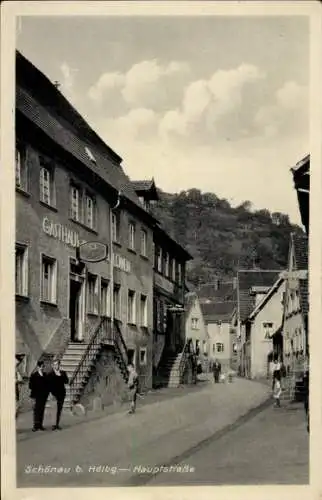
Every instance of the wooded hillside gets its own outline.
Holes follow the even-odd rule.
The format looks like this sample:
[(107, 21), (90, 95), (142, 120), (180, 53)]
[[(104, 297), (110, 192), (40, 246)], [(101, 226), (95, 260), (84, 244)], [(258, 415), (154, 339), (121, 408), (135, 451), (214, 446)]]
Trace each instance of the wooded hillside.
[(264, 209), (256, 211), (252, 210), (251, 202), (246, 201), (234, 209), (227, 200), (218, 198), (214, 193), (202, 193), (196, 188), (176, 194), (170, 194), (159, 191), (160, 201), (155, 205), (153, 212), (169, 233), (191, 253), (194, 259), (188, 266), (188, 281), (195, 285), (212, 281), (218, 277), (229, 278), (233, 277), (238, 269), (250, 269), (256, 267), (264, 269), (284, 269), (287, 263), (289, 243), (289, 236), (291, 232), (303, 233), (302, 229), (298, 226), (291, 224), (287, 215), (278, 212), (274, 213)]

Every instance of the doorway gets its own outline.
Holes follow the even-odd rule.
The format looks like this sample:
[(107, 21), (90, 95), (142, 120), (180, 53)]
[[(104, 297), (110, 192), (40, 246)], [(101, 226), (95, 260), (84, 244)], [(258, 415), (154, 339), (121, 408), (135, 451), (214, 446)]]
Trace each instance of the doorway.
[(69, 316), (71, 323), (71, 342), (78, 342), (82, 340), (82, 315), (81, 313), (82, 309), (81, 305), (82, 289), (82, 282), (77, 281), (73, 279), (70, 279), (70, 286), (69, 309)]

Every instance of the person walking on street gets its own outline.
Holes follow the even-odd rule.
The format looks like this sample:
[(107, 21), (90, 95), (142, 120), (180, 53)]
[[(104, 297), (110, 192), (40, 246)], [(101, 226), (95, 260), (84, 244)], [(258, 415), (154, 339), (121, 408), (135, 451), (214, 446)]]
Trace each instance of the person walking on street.
[(219, 361), (215, 360), (215, 361), (212, 368), (213, 369), (214, 381), (215, 383), (219, 383), (219, 380), (221, 372), (221, 365)]
[(45, 430), (43, 426), (43, 422), (46, 402), (48, 398), (49, 392), (48, 375), (44, 371), (44, 361), (38, 361), (36, 370), (31, 374), (29, 382), (30, 396), (34, 401), (33, 410), (33, 432), (40, 430)]
[(272, 391), (274, 391), (275, 384), (276, 380), (276, 377), (281, 375), (281, 364), (278, 359), (279, 358), (275, 357), (273, 362), (272, 369)]
[(49, 388), (51, 393), (55, 398), (57, 403), (56, 418), (55, 425), (52, 426), (52, 430), (61, 430), (60, 424), (60, 420), (64, 402), (66, 395), (66, 390), (65, 385), (69, 383), (68, 377), (66, 372), (60, 368), (60, 362), (57, 358), (53, 363), (53, 367), (51, 371), (48, 376), (49, 378)]
[(275, 373), (275, 378), (273, 394), (275, 401), (275, 407), (280, 407), (280, 398), (282, 390), (281, 387), (281, 377), (279, 373)]
[(128, 383), (130, 402), (130, 409), (128, 413), (130, 414), (134, 414), (136, 410), (136, 403), (138, 391), (138, 375), (132, 363), (129, 363), (127, 368), (128, 368), (129, 377), (128, 379)]

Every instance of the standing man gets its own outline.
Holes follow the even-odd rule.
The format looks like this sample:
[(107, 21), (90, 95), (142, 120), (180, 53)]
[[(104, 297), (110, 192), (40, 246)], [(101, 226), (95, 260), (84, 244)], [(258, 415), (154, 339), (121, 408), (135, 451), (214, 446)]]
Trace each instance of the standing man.
[(212, 366), (214, 378), (214, 382), (217, 383), (219, 382), (219, 378), (221, 373), (221, 365), (219, 361), (215, 360), (214, 364), (213, 362), (213, 368)]
[(128, 368), (129, 377), (128, 379), (128, 383), (130, 402), (130, 409), (128, 413), (130, 414), (134, 414), (136, 410), (136, 403), (138, 391), (138, 375), (132, 363), (129, 363), (127, 368)]
[(18, 416), (20, 405), (20, 388), (23, 384), (23, 378), (19, 370), (19, 366), (21, 362), (20, 358), (17, 355), (16, 358), (15, 377), (15, 386), (16, 406), (16, 419)]
[(33, 410), (33, 427), (32, 431), (35, 432), (39, 430), (45, 430), (43, 426), (43, 421), (46, 402), (48, 398), (49, 392), (48, 375), (44, 373), (44, 361), (38, 361), (36, 370), (31, 374), (29, 382), (30, 396), (34, 401)]
[(56, 423), (52, 426), (52, 430), (62, 430), (59, 424), (64, 402), (66, 395), (66, 390), (65, 385), (69, 383), (68, 377), (66, 372), (60, 368), (60, 362), (57, 358), (53, 363), (53, 367), (49, 375), (49, 387), (50, 391), (56, 400), (57, 404), (56, 419)]

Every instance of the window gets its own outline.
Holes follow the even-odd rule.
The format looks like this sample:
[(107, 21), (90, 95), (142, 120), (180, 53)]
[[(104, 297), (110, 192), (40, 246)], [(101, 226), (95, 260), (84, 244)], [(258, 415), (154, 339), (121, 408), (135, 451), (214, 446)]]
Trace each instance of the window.
[(101, 315), (105, 317), (110, 316), (110, 301), (109, 286), (109, 282), (105, 280), (101, 279), (101, 294), (100, 299), (101, 311)]
[(49, 257), (42, 255), (41, 278), (41, 300), (45, 302), (52, 303), (56, 303), (57, 278), (57, 261)]
[(224, 352), (224, 344), (222, 343), (216, 343), (216, 351), (219, 352)]
[(176, 262), (174, 258), (172, 261), (172, 271), (171, 269), (172, 280), (175, 281), (176, 279)]
[(147, 296), (143, 295), (141, 295), (140, 302), (140, 325), (144, 327), (147, 327)]
[(170, 269), (170, 258), (168, 253), (166, 253), (165, 258), (165, 276), (168, 277), (169, 277)]
[(134, 223), (129, 223), (129, 247), (131, 250), (135, 250), (135, 227)]
[(115, 213), (113, 211), (112, 216), (112, 239), (114, 242), (118, 242), (119, 240), (119, 236), (120, 220), (120, 216), (119, 212)]
[(157, 270), (160, 274), (162, 271), (162, 250), (159, 246), (157, 249)]
[(15, 254), (15, 292), (17, 295), (26, 296), (28, 295), (28, 258), (27, 247), (22, 245), (16, 245)]
[(86, 193), (85, 219), (85, 223), (89, 228), (93, 229), (95, 226), (95, 201), (93, 197)]
[(113, 294), (113, 312), (114, 318), (119, 319), (120, 319), (121, 313), (120, 309), (121, 299), (121, 292), (120, 285), (114, 285)]
[(140, 361), (140, 365), (146, 365), (147, 363), (147, 350), (144, 346), (144, 348), (140, 348), (140, 355), (139, 359)]
[(232, 348), (233, 346), (233, 352), (236, 353), (237, 353), (237, 344), (235, 343), (234, 342)]
[(273, 323), (271, 322), (265, 322), (263, 323), (264, 337), (266, 339), (271, 339), (273, 332)]
[(55, 201), (54, 198), (54, 193), (53, 178), (52, 173), (49, 169), (45, 167), (41, 167), (40, 172), (40, 200), (48, 205), (53, 206)]
[(129, 290), (128, 293), (128, 323), (133, 324), (137, 323), (136, 322), (135, 305), (135, 293), (133, 290)]
[(26, 149), (20, 144), (16, 146), (15, 157), (16, 179), (16, 187), (17, 187), (26, 191), (28, 187), (27, 182), (27, 170), (26, 153)]
[(178, 283), (181, 284), (182, 278), (182, 267), (180, 263), (178, 263)]
[(81, 201), (81, 196), (80, 189), (75, 186), (72, 186), (70, 192), (70, 196), (71, 218), (76, 221), (80, 221), (81, 217), (81, 212), (80, 207), (81, 209), (81, 204), (80, 199)]
[(87, 312), (91, 314), (98, 314), (98, 307), (97, 280), (97, 276), (90, 274), (88, 274), (87, 279)]
[(143, 256), (147, 256), (147, 233), (143, 228), (141, 231), (141, 255)]
[(85, 147), (85, 151), (87, 155), (91, 162), (96, 163), (96, 160), (91, 150), (86, 146)]
[(198, 329), (198, 325), (199, 319), (197, 318), (192, 318), (191, 321), (191, 328), (195, 330), (197, 330)]

